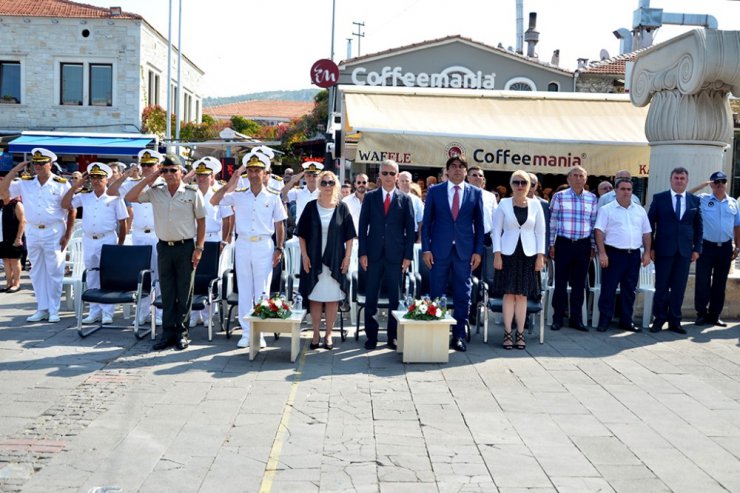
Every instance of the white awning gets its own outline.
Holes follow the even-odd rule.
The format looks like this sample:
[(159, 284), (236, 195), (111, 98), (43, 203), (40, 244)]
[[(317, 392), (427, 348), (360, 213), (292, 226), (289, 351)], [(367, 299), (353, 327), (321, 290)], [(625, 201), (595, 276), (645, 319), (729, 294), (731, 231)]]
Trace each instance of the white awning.
[(441, 166), (454, 152), (462, 152), (471, 164), (477, 164), (488, 170), (507, 171), (522, 169), (533, 172), (563, 174), (576, 164), (584, 166), (591, 175), (613, 175), (618, 169), (629, 169), (634, 175), (647, 176), (650, 150), (643, 130), (648, 108), (638, 108), (632, 105), (628, 96), (603, 94), (456, 90), (427, 90), (415, 88), (340, 86), (343, 97), (344, 133), (358, 138), (354, 163), (379, 163), (386, 159), (393, 159), (402, 165)]

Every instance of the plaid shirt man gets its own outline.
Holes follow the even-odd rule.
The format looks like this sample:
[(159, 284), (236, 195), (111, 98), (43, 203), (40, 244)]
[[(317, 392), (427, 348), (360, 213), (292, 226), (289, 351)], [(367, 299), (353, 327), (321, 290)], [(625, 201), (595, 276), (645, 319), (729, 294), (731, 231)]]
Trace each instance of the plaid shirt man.
[(573, 240), (577, 240), (590, 237), (594, 247), (592, 233), (596, 220), (598, 199), (594, 194), (585, 190), (578, 196), (571, 187), (553, 195), (550, 205), (551, 214), (549, 246), (554, 246), (556, 237), (561, 236)]

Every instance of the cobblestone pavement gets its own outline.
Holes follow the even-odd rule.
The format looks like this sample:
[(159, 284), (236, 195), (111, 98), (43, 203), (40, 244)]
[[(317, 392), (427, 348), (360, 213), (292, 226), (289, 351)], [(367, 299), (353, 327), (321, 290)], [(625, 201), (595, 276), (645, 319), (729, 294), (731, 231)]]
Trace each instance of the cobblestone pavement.
[(701, 329), (686, 323), (689, 335), (607, 332), (547, 331), (544, 346), (531, 335), (526, 352), (499, 349), (501, 327), (492, 326), (488, 346), (476, 335), (466, 354), (451, 354), (449, 364), (402, 364), (398, 355), (382, 346), (370, 353), (351, 338), (342, 343), (337, 336), (334, 351), (307, 351), (307, 332), (299, 359), (291, 365), (289, 339), (268, 340), (269, 346), (253, 361), (220, 333), (209, 343), (202, 327), (192, 330), (193, 345), (187, 351), (150, 352), (150, 340), (136, 341), (131, 330), (104, 330), (81, 340), (69, 311), (59, 324), (26, 324), (23, 319), (33, 311), (33, 299), (27, 289), (15, 294), (0, 294), (0, 369), (3, 390), (0, 405), (0, 492), (271, 492), (350, 491), (387, 492), (530, 491), (545, 492), (740, 491), (740, 326)]

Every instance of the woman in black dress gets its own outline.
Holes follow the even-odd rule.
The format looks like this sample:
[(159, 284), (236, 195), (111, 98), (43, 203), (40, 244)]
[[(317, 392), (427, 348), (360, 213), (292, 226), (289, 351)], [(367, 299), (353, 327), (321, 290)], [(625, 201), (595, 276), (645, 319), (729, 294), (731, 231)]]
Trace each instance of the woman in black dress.
[(2, 227), (2, 242), (0, 242), (0, 257), (3, 261), (6, 277), (6, 287), (5, 292), (12, 293), (17, 292), (20, 288), (20, 278), (21, 266), (20, 259), (24, 255), (26, 248), (24, 244), (25, 217), (23, 204), (16, 199), (12, 199), (6, 205), (0, 200), (1, 211), (0, 211)]
[[(526, 345), (523, 333), (527, 309), (527, 297), (540, 295), (540, 272), (544, 266), (545, 238), (545, 222), (543, 210), (536, 198), (532, 199), (526, 198), (531, 184), (527, 172), (517, 170), (512, 175), (510, 182), (513, 192), (512, 197), (501, 200), (494, 215), (492, 236), (493, 242), (495, 275), (494, 280), (496, 292), (503, 293), (503, 317), (505, 333), (502, 346), (506, 349), (525, 349)], [(516, 345), (512, 340), (512, 322), (515, 317), (517, 324)]]

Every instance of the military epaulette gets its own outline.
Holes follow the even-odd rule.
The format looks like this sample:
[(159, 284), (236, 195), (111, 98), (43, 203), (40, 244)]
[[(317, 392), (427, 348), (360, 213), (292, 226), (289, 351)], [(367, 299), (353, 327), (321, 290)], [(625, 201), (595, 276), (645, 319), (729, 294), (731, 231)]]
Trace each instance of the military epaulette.
[(127, 178), (132, 181), (137, 181), (137, 182), (143, 179), (143, 177), (135, 178), (131, 177)]
[(216, 192), (222, 187), (216, 186), (214, 185), (211, 189), (211, 191), (215, 193)]
[(216, 182), (222, 185), (222, 186), (227, 184), (228, 183), (224, 180), (219, 180)]
[(67, 183), (68, 181), (67, 179), (60, 177), (55, 176), (53, 179), (57, 182), (60, 183)]
[(236, 189), (235, 192), (244, 192), (249, 190), (249, 187), (245, 187), (245, 188)]
[(281, 181), (283, 181), (283, 177), (273, 174), (272, 173), (271, 177), (276, 180)]
[(149, 188), (161, 188), (166, 186), (166, 184), (164, 183), (156, 183), (150, 186), (152, 187)]
[(82, 188), (75, 193), (88, 193), (92, 192), (92, 189), (84, 188)]
[(33, 180), (34, 177), (30, 175), (23, 175), (19, 178), (22, 180)]
[(280, 194), (280, 191), (279, 191), (275, 189), (270, 187), (266, 187), (267, 192), (278, 195)]
[(197, 191), (198, 189), (197, 185), (190, 184), (186, 184), (188, 185), (185, 185), (185, 188), (190, 190)]

